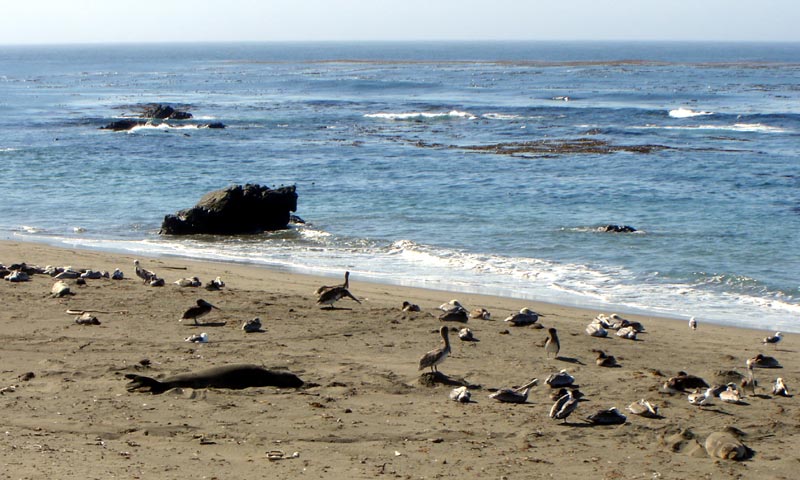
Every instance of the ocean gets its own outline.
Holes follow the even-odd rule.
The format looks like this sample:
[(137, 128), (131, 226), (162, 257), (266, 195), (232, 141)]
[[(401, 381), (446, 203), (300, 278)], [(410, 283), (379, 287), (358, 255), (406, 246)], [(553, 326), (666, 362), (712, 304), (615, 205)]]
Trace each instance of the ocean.
[[(0, 208), (0, 238), (135, 254), (233, 261), (338, 278), (350, 269), (355, 293), (360, 280), (506, 296), (593, 308), (598, 312), (643, 313), (761, 329), (800, 333), (800, 44), (455, 42), (451, 43), (293, 43), (0, 46), (0, 170), (5, 192)], [(308, 222), (285, 231), (238, 237), (164, 237), (157, 234), (164, 215), (193, 206), (207, 191), (245, 183), (298, 186), (298, 215)], [(100, 129), (152, 102), (188, 109), (195, 119), (117, 132)], [(631, 225), (638, 231), (625, 234), (598, 231), (606, 224)], [(202, 122), (223, 122), (225, 130), (196, 128)]]

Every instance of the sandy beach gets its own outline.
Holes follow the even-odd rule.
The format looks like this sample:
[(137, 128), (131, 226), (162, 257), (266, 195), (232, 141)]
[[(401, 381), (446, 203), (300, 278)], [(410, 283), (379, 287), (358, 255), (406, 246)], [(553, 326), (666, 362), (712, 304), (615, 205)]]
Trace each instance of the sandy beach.
[[(509, 478), (665, 478), (796, 478), (800, 459), (800, 409), (796, 398), (772, 396), (771, 383), (782, 376), (791, 392), (800, 384), (800, 362), (794, 334), (775, 345), (762, 345), (761, 339), (775, 332), (731, 328), (702, 323), (693, 332), (685, 322), (645, 316), (624, 315), (647, 328), (636, 341), (586, 336), (586, 325), (601, 312), (512, 299), (374, 284), (350, 277), (350, 290), (362, 303), (343, 298), (332, 311), (316, 306), (315, 288), (341, 280), (293, 274), (245, 265), (194, 261), (174, 257), (144, 258), (130, 255), (54, 247), (42, 244), (0, 241), (0, 262), (125, 272), (125, 280), (89, 279), (84, 287), (67, 280), (74, 295), (52, 298), (53, 278), (40, 274), (23, 283), (0, 282), (0, 385), (1, 393), (0, 479), (79, 478)], [(251, 363), (295, 373), (308, 384), (300, 389), (173, 389), (159, 395), (127, 391), (125, 374), (134, 373), (158, 378), (234, 363)], [(760, 353), (778, 358), (783, 369), (755, 369), (759, 385), (754, 395), (748, 391), (740, 404), (728, 404), (715, 397), (707, 406), (690, 405), (686, 393), (664, 393), (662, 384), (681, 370), (702, 377), (710, 384), (719, 383), (718, 371), (745, 373), (746, 360)], [(473, 401), (461, 404), (448, 399), (453, 386), (420, 384), (419, 357), (439, 345), (439, 305), (455, 298), (469, 309), (481, 307), (491, 311), (492, 320), (470, 319), (467, 324), (449, 323), (452, 353), (438, 369), (452, 380), (468, 383)], [(574, 376), (584, 399), (566, 422), (550, 419), (551, 391), (544, 379), (563, 368)], [(753, 455), (744, 461), (714, 459), (700, 446), (710, 434), (734, 426)], [(543, 345), (548, 328), (512, 327), (502, 319), (525, 306), (541, 314), (538, 324), (558, 329), (561, 348), (557, 359), (547, 358)], [(535, 377), (540, 381), (523, 404), (498, 403), (487, 396), (498, 388), (522, 385)], [(220, 308), (200, 320), (217, 326), (197, 326), (177, 319), (200, 297)], [(629, 416), (623, 425), (598, 426), (585, 421), (588, 415), (613, 407)], [(226, 285), (219, 291), (173, 285), (174, 280), (195, 275), (205, 282), (220, 275)], [(167, 280), (164, 287), (145, 286), (134, 274), (133, 260)], [(626, 406), (643, 398), (659, 407), (660, 419), (631, 415)], [(101, 325), (79, 325), (66, 310), (93, 310)], [(615, 356), (620, 368), (597, 367), (593, 348)], [(263, 323), (263, 332), (244, 333), (240, 325), (257, 316)], [(466, 325), (479, 341), (461, 342), (456, 332)], [(401, 312), (404, 299), (420, 305), (422, 312)], [(209, 343), (190, 343), (184, 338), (205, 332)]]

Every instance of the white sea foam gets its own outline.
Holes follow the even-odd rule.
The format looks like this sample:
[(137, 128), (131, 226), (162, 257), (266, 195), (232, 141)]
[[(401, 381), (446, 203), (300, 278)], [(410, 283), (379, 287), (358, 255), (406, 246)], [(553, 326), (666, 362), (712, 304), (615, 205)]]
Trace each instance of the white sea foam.
[(2, 147), (4, 148), (0, 148), (0, 153), (5, 152), (11, 152), (18, 151), (18, 149), (17, 148), (7, 147)]
[(705, 130), (726, 131), (750, 133), (788, 133), (787, 129), (779, 127), (765, 125), (758, 123), (753, 124), (743, 123), (738, 123), (731, 125), (714, 125), (710, 124), (677, 126), (673, 125), (668, 126), (652, 125), (653, 124), (640, 127), (633, 127), (631, 128), (644, 129), (684, 130)]
[(525, 119), (525, 117), (518, 115), (513, 114), (491, 113), (486, 113), (481, 116), (484, 118), (494, 120), (503, 120), (508, 121)]
[(477, 118), (476, 116), (468, 112), (454, 110), (447, 112), (411, 112), (391, 113), (385, 112), (366, 114), (363, 116), (366, 118), (375, 118), (389, 120), (402, 120), (425, 119), (436, 119), (459, 118), (469, 119), (472, 120)]
[(679, 107), (681, 108), (670, 110), (668, 115), (673, 118), (689, 118), (693, 117), (702, 116), (713, 115), (713, 112), (701, 111), (696, 111), (683, 107)]
[(128, 133), (132, 133), (143, 130), (164, 130), (162, 131), (171, 130), (193, 130), (201, 127), (197, 125), (173, 125), (165, 123), (161, 123), (159, 124), (151, 124), (139, 125), (135, 126), (128, 130)]

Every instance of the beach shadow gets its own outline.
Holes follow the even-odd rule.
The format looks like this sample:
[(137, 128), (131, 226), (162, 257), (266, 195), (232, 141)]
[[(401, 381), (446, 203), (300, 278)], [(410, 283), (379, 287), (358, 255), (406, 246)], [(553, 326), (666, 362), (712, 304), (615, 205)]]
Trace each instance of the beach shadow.
[(191, 327), (221, 327), (226, 325), (228, 321), (223, 321), (222, 322), (218, 322), (196, 323), (198, 324), (190, 323), (184, 323), (184, 326)]
[(354, 309), (347, 307), (339, 307), (332, 306), (328, 307), (320, 307), (320, 310), (327, 311), (351, 311)]
[(582, 362), (581, 362), (578, 358), (568, 357), (556, 356), (554, 360), (560, 361), (572, 364), (582, 365), (582, 366), (586, 364)]
[(460, 378), (452, 378), (438, 371), (436, 372), (427, 372), (420, 375), (419, 382), (422, 386), (433, 387), (437, 385), (442, 385), (458, 387), (465, 386), (470, 389), (482, 389), (482, 386), (477, 384), (472, 384), (464, 379)]

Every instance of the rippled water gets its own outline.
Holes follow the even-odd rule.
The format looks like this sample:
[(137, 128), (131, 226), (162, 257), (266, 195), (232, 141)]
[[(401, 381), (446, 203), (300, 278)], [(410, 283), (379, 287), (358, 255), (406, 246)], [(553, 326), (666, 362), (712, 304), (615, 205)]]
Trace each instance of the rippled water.
[[(254, 44), (0, 48), (0, 170), (6, 189), (0, 209), (0, 229), (6, 237), (115, 250), (232, 260), (337, 276), (348, 268), (354, 278), (494, 294), (627, 311), (640, 311), (762, 328), (800, 331), (800, 161), (800, 44), (592, 44), (486, 43), (482, 44)], [(297, 184), (300, 215), (310, 223), (288, 231), (240, 238), (164, 238), (156, 235), (163, 215), (193, 205), (206, 191), (244, 182), (272, 185)], [(138, 104), (158, 102), (189, 108), (196, 120), (115, 133), (98, 128), (132, 113)], [(609, 223), (633, 225), (635, 234), (601, 234), (596, 227)], [(223, 121), (225, 130), (197, 129), (195, 123)]]

